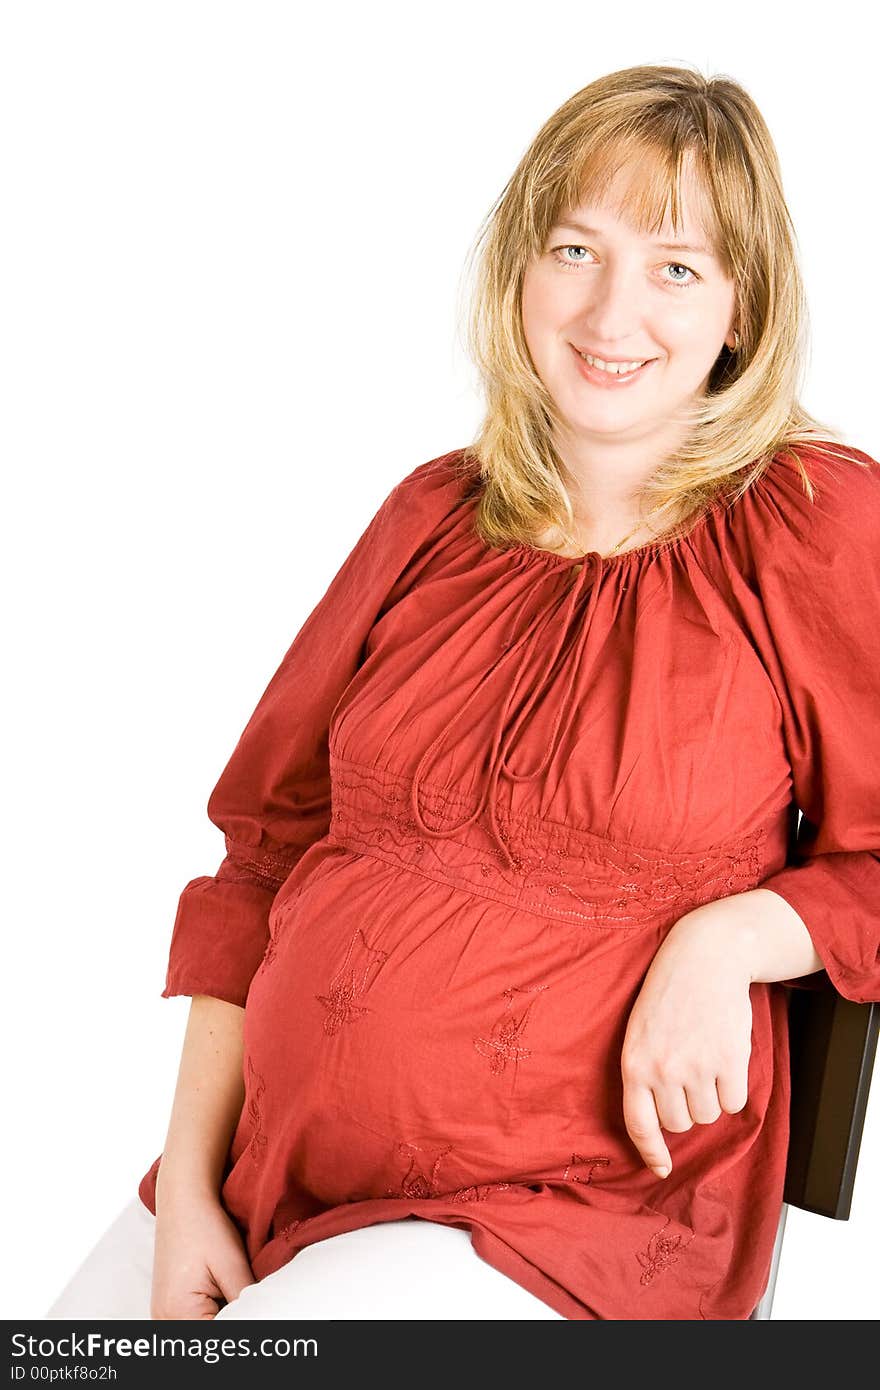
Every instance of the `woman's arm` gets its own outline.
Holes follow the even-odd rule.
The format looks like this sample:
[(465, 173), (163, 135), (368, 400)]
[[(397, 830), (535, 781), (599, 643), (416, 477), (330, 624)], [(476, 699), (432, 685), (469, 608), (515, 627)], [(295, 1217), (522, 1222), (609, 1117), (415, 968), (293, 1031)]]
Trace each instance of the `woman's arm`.
[(624, 1119), (628, 1132), (646, 1165), (663, 1178), (671, 1169), (671, 1159), (661, 1129), (682, 1132), (697, 1124), (712, 1124), (724, 1111), (733, 1115), (747, 1104), (752, 1022), (750, 984), (787, 980), (820, 970), (823, 965), (804, 922), (783, 898), (771, 890), (758, 888), (695, 907), (672, 926), (656, 953), (630, 1015), (621, 1056)]
[(240, 1232), (222, 1204), (220, 1190), (228, 1147), (244, 1102), (243, 1061), (243, 1008), (213, 996), (193, 994), (169, 1126), (156, 1181), (156, 1227), (151, 1296), (151, 1318), (158, 1320), (215, 1318), (220, 1306), (238, 1298), (243, 1288), (256, 1282)]
[(157, 1176), (156, 1191), (157, 1217), (164, 1201), (182, 1196), (208, 1196), (217, 1199), (229, 1145), (244, 1102), (243, 1059), (243, 1008), (208, 995), (194, 995), (192, 999), (168, 1131)]
[(696, 908), (673, 929), (680, 935), (689, 929), (698, 931), (702, 929), (716, 938), (725, 926), (730, 930), (730, 947), (744, 952), (752, 982), (778, 982), (799, 978), (823, 969), (823, 964), (804, 921), (783, 897), (771, 890), (760, 887)]

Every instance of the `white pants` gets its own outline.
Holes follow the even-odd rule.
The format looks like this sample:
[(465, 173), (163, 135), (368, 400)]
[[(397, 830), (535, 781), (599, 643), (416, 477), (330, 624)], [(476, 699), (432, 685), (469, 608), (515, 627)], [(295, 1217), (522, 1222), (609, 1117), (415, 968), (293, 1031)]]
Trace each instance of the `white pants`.
[[(240, 1296), (220, 1309), (216, 1319), (522, 1320), (559, 1319), (561, 1315), (477, 1255), (468, 1231), (423, 1220), (404, 1219), (377, 1224), (321, 1240), (303, 1249), (285, 1266), (243, 1290)], [(156, 1219), (136, 1196), (119, 1214), (46, 1313), (46, 1320), (149, 1320)]]

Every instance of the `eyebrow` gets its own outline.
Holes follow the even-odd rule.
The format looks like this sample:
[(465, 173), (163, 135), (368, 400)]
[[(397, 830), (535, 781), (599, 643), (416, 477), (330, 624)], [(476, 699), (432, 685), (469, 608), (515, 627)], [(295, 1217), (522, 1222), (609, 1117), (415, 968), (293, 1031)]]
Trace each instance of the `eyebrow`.
[[(714, 255), (713, 251), (708, 247), (702, 245), (688, 244), (677, 242), (670, 243), (654, 242), (653, 245), (662, 250), (677, 250), (710, 256)], [(554, 224), (554, 228), (575, 230), (587, 236), (600, 236), (604, 235), (597, 229), (591, 228), (576, 221), (566, 219)]]

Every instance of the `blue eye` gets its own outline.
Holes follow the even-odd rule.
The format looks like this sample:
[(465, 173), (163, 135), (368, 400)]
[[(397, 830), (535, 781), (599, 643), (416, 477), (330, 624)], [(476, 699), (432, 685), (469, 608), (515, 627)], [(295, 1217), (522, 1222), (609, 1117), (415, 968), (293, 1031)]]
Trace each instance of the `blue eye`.
[[(567, 270), (577, 270), (579, 266), (586, 263), (582, 260), (573, 261), (558, 253), (570, 250), (586, 251), (586, 248), (577, 244), (569, 244), (552, 250), (557, 262)], [(673, 269), (686, 271), (694, 278), (686, 280), (676, 278), (666, 281), (667, 284), (683, 288), (688, 288), (699, 281), (700, 277), (689, 267), (680, 263), (671, 262), (665, 264), (664, 269)]]
[(696, 278), (688, 281), (674, 280), (670, 283), (679, 284), (686, 288), (694, 283), (697, 278), (694, 272), (688, 267), (680, 263), (667, 263), (666, 268), (672, 268), (686, 271)]

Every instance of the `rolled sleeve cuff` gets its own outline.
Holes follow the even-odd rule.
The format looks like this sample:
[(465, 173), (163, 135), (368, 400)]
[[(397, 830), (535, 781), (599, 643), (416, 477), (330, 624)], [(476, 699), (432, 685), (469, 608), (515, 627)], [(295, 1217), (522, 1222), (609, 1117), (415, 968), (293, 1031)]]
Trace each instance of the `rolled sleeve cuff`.
[(800, 979), (782, 982), (796, 987), (823, 988), (826, 978), (842, 997), (860, 1003), (877, 1002), (880, 998), (880, 963), (878, 959), (878, 939), (880, 935), (880, 914), (873, 906), (871, 895), (876, 889), (874, 878), (867, 882), (866, 857), (862, 852), (840, 852), (786, 867), (763, 882), (761, 886), (777, 893), (798, 913), (809, 932), (825, 970)]
[(264, 887), (252, 881), (200, 876), (187, 884), (180, 897), (171, 940), (165, 987), (160, 997), (207, 995), (244, 1007), (251, 981), (264, 956), (269, 940), (268, 917), (278, 884)]

